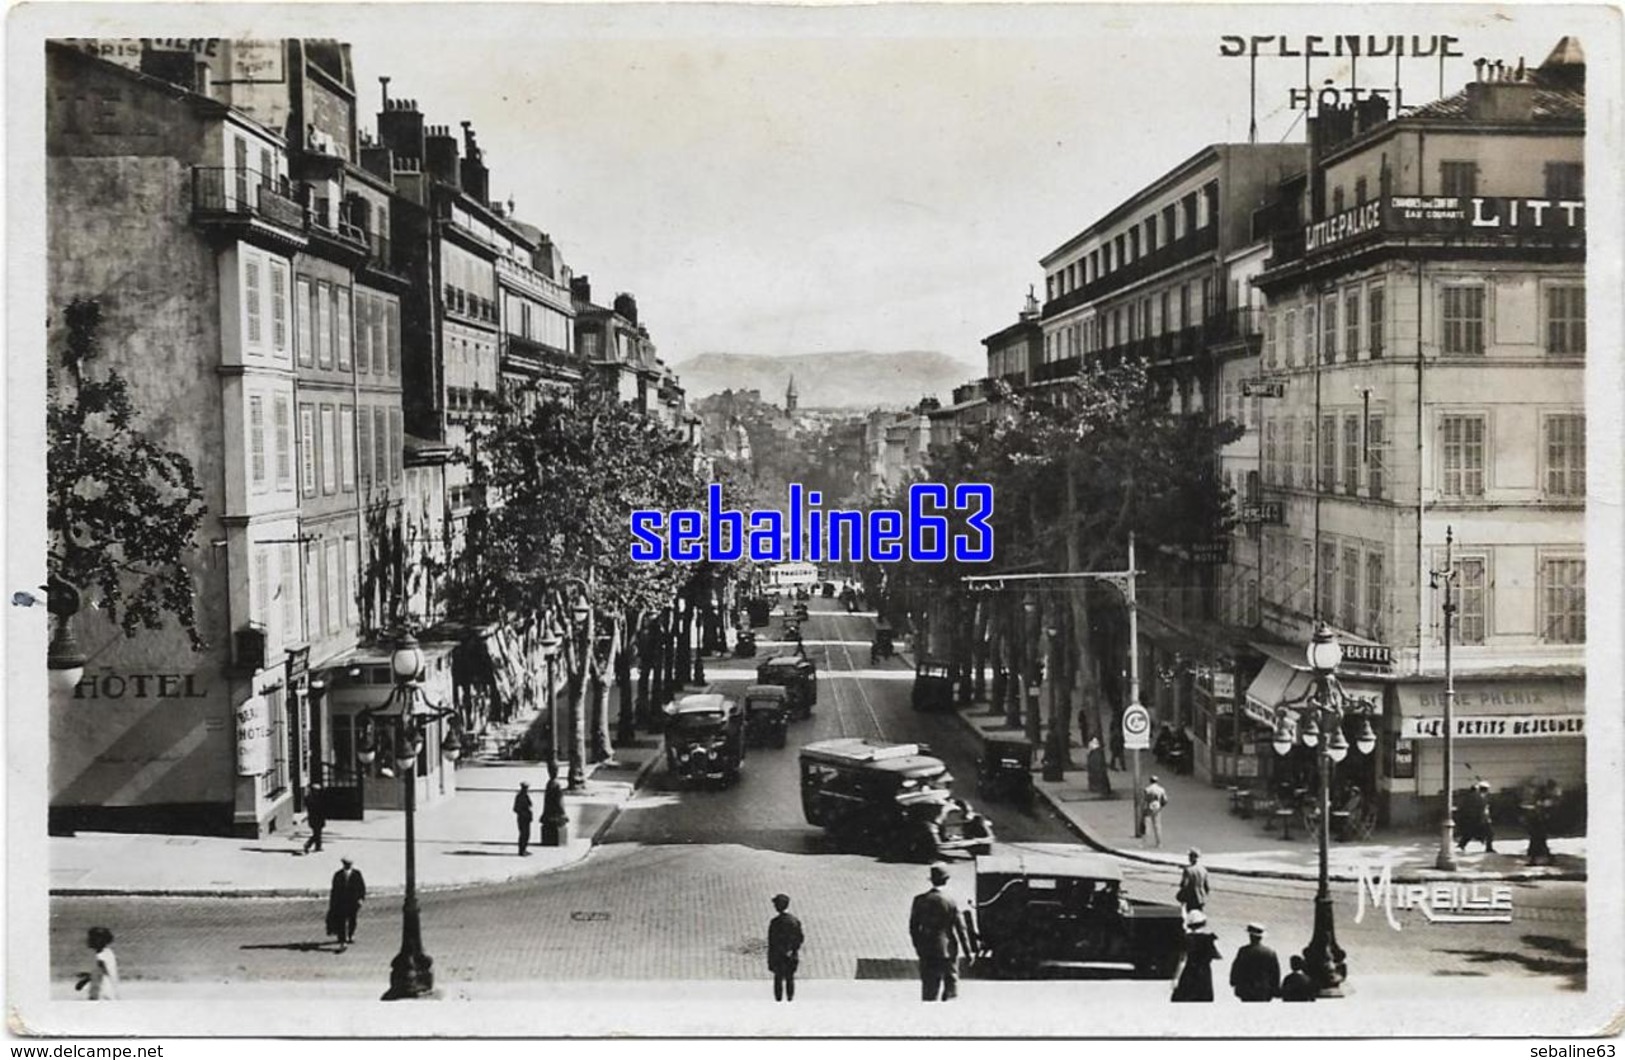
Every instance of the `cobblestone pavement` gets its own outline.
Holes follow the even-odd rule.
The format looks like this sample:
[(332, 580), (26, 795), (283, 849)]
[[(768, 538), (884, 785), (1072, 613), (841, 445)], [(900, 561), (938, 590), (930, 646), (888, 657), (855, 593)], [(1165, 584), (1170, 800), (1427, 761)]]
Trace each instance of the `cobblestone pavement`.
[[(919, 715), (909, 709), (907, 671), (896, 661), (870, 668), (866, 650), (869, 619), (819, 614), (807, 636), (832, 643), (810, 647), (823, 673), (815, 716), (792, 727), (790, 749), (751, 751), (740, 784), (726, 791), (679, 788), (659, 766), (584, 863), (537, 879), (423, 896), (423, 934), (443, 985), (576, 980), (743, 980), (765, 976), (765, 932), (773, 893), (788, 892), (808, 934), (801, 975), (807, 980), (904, 979), (914, 974), (906, 924), (910, 896), (924, 888), (924, 867), (839, 850), (801, 819), (794, 746), (843, 733), (927, 740), (960, 778), (955, 789), (973, 798), (975, 739), (951, 715)], [(198, 982), (201, 990), (243, 981), (382, 983), (399, 942), (399, 899), (386, 897), (365, 906), (355, 947), (338, 955), (323, 936), (323, 903), (317, 900), (251, 899), (57, 898), (51, 904), (52, 981), (60, 985), (84, 964), (83, 932), (92, 923), (116, 930), (121, 967), (130, 981)], [(1582, 986), (1585, 966), (1584, 884), (1548, 881), (1513, 885), (1516, 918), (1508, 925), (1445, 925), (1405, 912), (1398, 932), (1370, 910), (1356, 925), (1354, 888), (1335, 887), (1338, 938), (1349, 952), (1351, 981), (1361, 976), (1542, 977), (1541, 988)], [(1217, 880), (1209, 911), (1228, 959), (1252, 919), (1264, 922), (1283, 957), (1308, 941), (1313, 886), (1296, 881)], [(988, 803), (1000, 841), (1080, 849), (1059, 820), (1041, 807), (1027, 815)], [(1125, 866), (1129, 893), (1171, 899), (1175, 878), (1172, 868)], [(750, 659), (708, 665), (708, 677), (724, 686), (746, 677)], [(969, 884), (969, 865), (958, 866), (953, 886)]]

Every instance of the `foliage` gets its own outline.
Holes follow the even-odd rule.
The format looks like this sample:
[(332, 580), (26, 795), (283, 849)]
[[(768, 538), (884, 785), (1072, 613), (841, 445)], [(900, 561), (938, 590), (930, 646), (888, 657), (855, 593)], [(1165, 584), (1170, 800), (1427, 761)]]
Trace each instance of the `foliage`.
[(63, 310), (66, 335), (61, 358), (71, 388), (52, 370), (48, 376), (47, 440), (49, 567), (51, 574), (81, 589), (127, 636), (162, 627), (166, 613), (181, 624), (195, 651), (207, 647), (198, 631), (193, 578), (183, 560), (194, 547), (206, 508), (191, 462), (182, 454), (166, 449), (137, 429), (135, 409), (126, 380), (117, 371), (92, 372), (101, 355), (101, 306), (94, 300), (76, 299)]

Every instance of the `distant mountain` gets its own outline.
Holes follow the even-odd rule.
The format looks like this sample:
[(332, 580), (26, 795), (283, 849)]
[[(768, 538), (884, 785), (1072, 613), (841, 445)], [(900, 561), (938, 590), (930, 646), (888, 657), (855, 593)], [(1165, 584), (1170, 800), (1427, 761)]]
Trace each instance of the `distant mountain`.
[(947, 405), (954, 387), (982, 375), (980, 367), (933, 351), (872, 352), (859, 351), (768, 356), (708, 352), (672, 365), (691, 401), (727, 389), (758, 389), (764, 402), (782, 406), (787, 384), (793, 374), (801, 407), (843, 407), (857, 409), (913, 406), (923, 397), (934, 396)]

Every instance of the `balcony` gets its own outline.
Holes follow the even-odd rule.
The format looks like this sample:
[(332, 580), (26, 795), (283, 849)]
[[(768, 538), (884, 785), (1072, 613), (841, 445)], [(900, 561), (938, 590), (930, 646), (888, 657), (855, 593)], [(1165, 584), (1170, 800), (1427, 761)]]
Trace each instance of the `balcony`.
[(1082, 369), (1082, 357), (1074, 356), (1038, 365), (1034, 373), (1034, 384), (1068, 378), (1075, 375)]
[(580, 377), (586, 362), (582, 357), (536, 340), (516, 335), (508, 335), (504, 367), (512, 367), (520, 371), (549, 378), (566, 377), (574, 380)]
[(365, 265), (371, 269), (403, 277), (407, 275), (408, 270), (402, 256), (397, 258), (398, 250), (389, 237), (375, 232), (363, 232), (370, 248)]
[(1142, 279), (1216, 249), (1218, 245), (1218, 228), (1211, 223), (1204, 228), (1189, 234), (1046, 303), (1041, 316), (1046, 320), (1081, 305), (1095, 301)]
[(359, 265), (370, 259), (372, 248), (367, 232), (352, 222), (346, 203), (333, 204), (328, 199), (307, 194), (306, 199), (308, 206), (306, 213), (309, 220), (308, 230), (311, 236), (352, 266)]
[(255, 170), (226, 167), (194, 167), (192, 174), (192, 216), (195, 223), (220, 227), (245, 237), (257, 235), (297, 248), (305, 245), (306, 220), (304, 208), (288, 194), (287, 181), (273, 174), (267, 179)]

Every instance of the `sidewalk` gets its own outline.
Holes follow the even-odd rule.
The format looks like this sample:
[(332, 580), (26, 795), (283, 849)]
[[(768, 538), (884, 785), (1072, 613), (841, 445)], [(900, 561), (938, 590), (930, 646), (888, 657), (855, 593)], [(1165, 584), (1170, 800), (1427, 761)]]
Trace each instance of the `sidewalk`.
[[(300, 856), (309, 831), (300, 817), (294, 831), (255, 839), (86, 832), (47, 840), (52, 896), (122, 895), (270, 897), (326, 895), (340, 858), (348, 855), (366, 878), (370, 895), (401, 893), (404, 889), (404, 813), (397, 811), (369, 811), (364, 821), (329, 820), (321, 853)], [(537, 844), (547, 769), (544, 763), (478, 759), (456, 768), (457, 795), (416, 811), (417, 888), (432, 891), (532, 877), (573, 864), (585, 857), (662, 753), (660, 736), (645, 733), (633, 744), (616, 748), (614, 760), (589, 767), (584, 790), (565, 794), (570, 843), (557, 848)], [(521, 781), (529, 782), (536, 813), (529, 856), (519, 857), (512, 801)]]
[[(1170, 799), (1162, 817), (1162, 847), (1134, 837), (1132, 770), (1110, 772), (1111, 796), (1089, 792), (1082, 748), (1074, 742), (1071, 757), (1076, 766), (1059, 782), (1044, 781), (1038, 772), (1043, 752), (1035, 753), (1035, 789), (1088, 844), (1125, 858), (1152, 864), (1184, 865), (1188, 848), (1200, 848), (1203, 862), (1214, 872), (1263, 878), (1318, 879), (1318, 843), (1294, 824), (1288, 839), (1277, 824), (1267, 831), (1264, 817), (1245, 819), (1231, 813), (1228, 792), (1192, 776), (1179, 776), (1155, 761), (1150, 752), (1141, 752), (1141, 784), (1156, 774)], [(1586, 879), (1586, 838), (1553, 838), (1554, 865), (1529, 867), (1524, 862), (1525, 841), (1521, 834), (1505, 836), (1495, 853), (1484, 853), (1479, 846), (1457, 856), (1458, 871), (1446, 873), (1433, 869), (1438, 847), (1438, 834), (1402, 833), (1356, 844), (1333, 841), (1328, 860), (1332, 879), (1352, 882), (1365, 870), (1377, 872), (1390, 865), (1394, 882)], [(988, 715), (986, 704), (975, 704), (959, 712), (960, 719), (979, 734), (1002, 730), (1003, 718)]]

